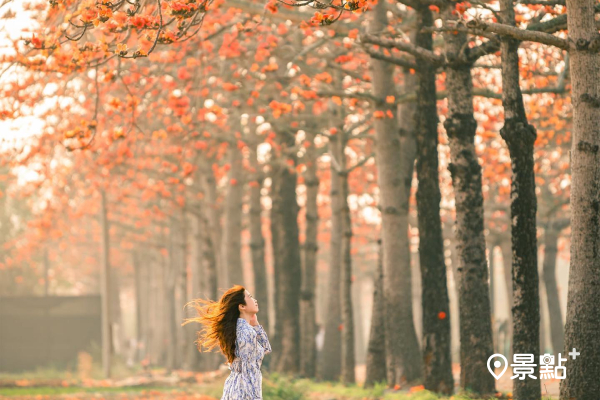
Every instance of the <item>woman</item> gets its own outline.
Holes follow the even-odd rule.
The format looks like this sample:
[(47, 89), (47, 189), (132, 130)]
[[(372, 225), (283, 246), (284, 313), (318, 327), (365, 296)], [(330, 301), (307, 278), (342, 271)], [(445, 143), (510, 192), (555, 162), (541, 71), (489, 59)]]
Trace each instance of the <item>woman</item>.
[(198, 299), (193, 302), (199, 313), (199, 317), (187, 319), (182, 325), (194, 321), (203, 324), (203, 329), (198, 334), (197, 347), (202, 352), (202, 344), (209, 350), (219, 345), (222, 353), (227, 357), (230, 373), (225, 382), (221, 400), (262, 400), (262, 375), (260, 369), (264, 355), (272, 351), (266, 332), (257, 321), (258, 303), (246, 289), (239, 285), (235, 285), (224, 293), (218, 303), (208, 300)]

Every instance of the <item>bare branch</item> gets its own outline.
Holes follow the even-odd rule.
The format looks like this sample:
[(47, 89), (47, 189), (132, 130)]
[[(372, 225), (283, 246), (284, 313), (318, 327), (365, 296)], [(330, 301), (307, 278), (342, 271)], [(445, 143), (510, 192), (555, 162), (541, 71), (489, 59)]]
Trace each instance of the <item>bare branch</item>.
[(569, 49), (568, 41), (548, 33), (524, 30), (504, 24), (490, 22), (490, 23), (479, 20), (472, 20), (467, 23), (467, 27), (475, 34), (479, 31), (483, 31), (492, 32), (502, 36), (513, 38), (520, 41), (528, 41), (540, 43), (557, 47), (565, 50)]
[(361, 42), (378, 45), (387, 48), (394, 48), (408, 53), (417, 58), (427, 61), (436, 66), (441, 65), (444, 61), (442, 56), (438, 55), (433, 52), (414, 45), (412, 43), (404, 42), (388, 38), (384, 38), (371, 34), (362, 34), (360, 37)]

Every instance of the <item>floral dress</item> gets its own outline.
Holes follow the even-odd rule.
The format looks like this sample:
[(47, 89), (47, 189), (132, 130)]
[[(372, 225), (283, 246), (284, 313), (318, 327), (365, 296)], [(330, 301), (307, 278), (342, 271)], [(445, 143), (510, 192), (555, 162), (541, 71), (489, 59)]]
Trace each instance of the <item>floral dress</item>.
[(229, 364), (230, 374), (226, 380), (224, 386), (223, 394), (220, 400), (262, 400), (262, 374), (260, 369), (264, 355), (272, 351), (266, 332), (261, 325), (253, 326), (243, 318), (238, 318), (237, 322), (236, 331), (235, 360)]

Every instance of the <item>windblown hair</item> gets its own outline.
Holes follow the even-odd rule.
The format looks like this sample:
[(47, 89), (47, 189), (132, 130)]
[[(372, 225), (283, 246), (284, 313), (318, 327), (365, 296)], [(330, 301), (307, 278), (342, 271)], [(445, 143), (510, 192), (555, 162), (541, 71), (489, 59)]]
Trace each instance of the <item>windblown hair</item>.
[(218, 345), (221, 351), (226, 357), (229, 363), (233, 362), (235, 355), (235, 348), (237, 321), (240, 315), (239, 304), (245, 305), (245, 288), (239, 285), (235, 285), (226, 291), (218, 302), (210, 300), (196, 299), (186, 304), (186, 306), (190, 304), (198, 311), (198, 317), (186, 318), (182, 326), (192, 322), (199, 322), (203, 327), (197, 334), (198, 339), (194, 342), (201, 353), (203, 346), (208, 352)]

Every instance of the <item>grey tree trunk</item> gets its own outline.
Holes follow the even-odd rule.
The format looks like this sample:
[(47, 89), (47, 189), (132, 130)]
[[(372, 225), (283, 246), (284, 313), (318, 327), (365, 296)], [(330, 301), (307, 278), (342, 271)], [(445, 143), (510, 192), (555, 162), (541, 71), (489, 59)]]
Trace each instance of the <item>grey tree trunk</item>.
[(600, 391), (600, 320), (600, 255), (600, 133), (598, 126), (600, 119), (600, 41), (593, 8), (598, 3), (593, 0), (567, 0), (569, 40), (574, 46), (570, 53), (570, 64), (573, 110), (573, 132), (571, 150), (571, 259), (565, 331), (565, 353), (575, 348), (582, 354), (567, 362), (567, 377), (561, 384), (560, 400), (597, 398)]
[[(250, 235), (250, 245), (252, 265), (254, 273), (254, 295), (259, 305), (261, 323), (268, 332), (270, 326), (269, 309), (269, 297), (265, 257), (265, 242), (262, 230), (262, 205), (261, 201), (262, 197), (261, 192), (263, 185), (263, 178), (262, 173), (257, 171), (254, 176), (255, 178), (252, 182), (249, 189), (250, 193), (249, 227)], [(255, 170), (259, 169), (258, 161), (256, 157), (256, 147), (250, 157), (250, 164)]]
[(164, 275), (163, 278), (165, 282), (165, 309), (166, 311), (164, 323), (167, 331), (167, 361), (166, 366), (168, 374), (177, 368), (177, 361), (178, 338), (175, 317), (177, 314), (176, 297), (177, 262), (177, 250), (175, 234), (176, 230), (175, 219), (171, 217), (169, 232), (169, 256), (168, 263), (165, 263)]
[[(341, 330), (342, 318), (340, 284), (342, 263), (343, 227), (343, 209), (345, 201), (343, 194), (343, 177), (338, 173), (333, 161), (331, 167), (331, 190), (330, 194), (331, 214), (330, 243), (330, 257), (328, 283), (328, 299), (325, 323), (325, 334), (319, 373), (319, 379), (338, 381), (342, 368), (341, 362), (342, 342), (342, 334)], [(335, 149), (340, 138), (340, 134), (330, 137), (329, 150), (337, 156)]]
[(385, 323), (385, 304), (383, 278), (383, 256), (381, 240), (378, 240), (379, 248), (379, 255), (374, 287), (372, 315), (369, 340), (367, 352), (366, 369), (366, 376), (364, 384), (365, 388), (372, 387), (376, 383), (385, 381), (387, 373), (386, 366), (386, 362), (385, 329), (382, 329)]
[(307, 140), (310, 144), (306, 152), (306, 170), (304, 180), (306, 187), (306, 220), (303, 266), (301, 304), (301, 363), (300, 372), (303, 377), (314, 378), (316, 374), (316, 361), (317, 351), (315, 339), (317, 333), (316, 326), (316, 311), (315, 292), (317, 283), (316, 278), (316, 269), (318, 245), (317, 241), (319, 218), (317, 200), (319, 189), (319, 180), (317, 174), (317, 154), (314, 142), (315, 133), (307, 133)]
[(227, 281), (225, 288), (235, 284), (245, 285), (241, 256), (242, 209), (243, 188), (242, 179), (243, 168), (242, 165), (242, 154), (236, 146), (230, 145), (228, 158), (230, 166), (225, 204), (224, 225), (224, 234), (222, 244), (222, 253), (223, 267), (227, 269)]
[(543, 274), (544, 287), (546, 292), (548, 310), (550, 321), (550, 334), (553, 353), (558, 353), (563, 351), (564, 347), (564, 335), (562, 313), (560, 306), (556, 276), (556, 262), (558, 250), (558, 239), (561, 232), (557, 229), (552, 229), (552, 227), (548, 227), (545, 232), (544, 237), (544, 251)]
[[(451, 62), (447, 70), (447, 81), (449, 114), (444, 124), (449, 138), (451, 161), (448, 167), (452, 177), (456, 208), (456, 248), (458, 257), (460, 332), (461, 349), (460, 354), (461, 374), (460, 385), (463, 390), (468, 390), (476, 394), (489, 394), (495, 392), (495, 378), (487, 371), (487, 360), (493, 352), (493, 346), (485, 237), (481, 166), (479, 165), (474, 143), (477, 124), (473, 115), (473, 102), (471, 65), (457, 62), (460, 53), (467, 44), (467, 33), (462, 31), (457, 33), (445, 33), (446, 57)], [(444, 13), (446, 20), (457, 21), (453, 7), (446, 7)]]
[[(293, 167), (280, 167), (279, 172), (276, 195), (277, 199), (274, 203), (275, 211), (279, 214), (277, 218), (278, 228), (274, 234), (278, 236), (278, 246), (277, 251), (279, 255), (279, 269), (278, 287), (280, 291), (281, 305), (281, 313), (277, 315), (277, 322), (280, 326), (281, 338), (281, 350), (277, 362), (276, 371), (282, 373), (298, 373), (300, 365), (300, 328), (299, 324), (300, 310), (300, 296), (302, 275), (299, 246), (298, 217), (298, 207), (296, 195), (297, 176), (295, 170), (296, 158), (292, 155)], [(295, 143), (295, 135), (288, 133), (279, 133), (279, 139), (283, 152), (287, 148), (293, 147)]]
[(506, 355), (510, 359), (512, 359), (512, 344), (513, 320), (512, 315), (513, 293), (512, 270), (512, 245), (509, 237), (501, 242), (500, 246), (502, 255), (504, 277), (506, 292), (506, 298), (508, 302), (508, 319), (506, 322), (505, 336), (506, 338), (505, 342), (510, 347), (502, 349), (502, 353)]
[[(220, 287), (226, 287), (223, 272), (227, 272), (223, 265), (221, 255), (221, 250), (222, 228), (220, 219), (221, 211), (217, 199), (217, 189), (214, 174), (207, 159), (203, 159), (200, 165), (202, 171), (201, 178), (201, 183), (204, 195), (204, 201), (205, 207), (203, 207), (204, 214), (204, 219), (207, 223), (209, 236), (211, 243), (211, 247), (214, 257), (214, 262), (217, 281)], [(216, 301), (216, 291), (215, 297), (210, 298)]]
[[(428, 390), (444, 394), (452, 394), (454, 387), (452, 376), (449, 303), (440, 213), (440, 204), (441, 198), (438, 169), (438, 127), (435, 68), (428, 63), (422, 63), (416, 71), (419, 81), (417, 95), (416, 130), (417, 134), (417, 160), (416, 167), (419, 184), (416, 196), (417, 202), (419, 233), (419, 254), (422, 282), (424, 387)], [(432, 11), (423, 5), (417, 12), (417, 31), (415, 45), (432, 51), (432, 34), (421, 29), (433, 26)]]
[[(540, 347), (539, 332), (540, 318), (538, 264), (537, 259), (536, 224), (537, 201), (535, 191), (533, 147), (536, 136), (535, 128), (528, 124), (519, 83), (519, 73), (518, 42), (510, 38), (503, 38), (501, 46), (502, 60), (502, 100), (506, 122), (500, 132), (510, 152), (512, 171), (511, 195), (512, 241), (512, 265), (513, 297), (512, 311), (513, 319), (513, 354), (533, 354), (535, 359), (539, 361)], [(541, 387), (539, 379), (513, 379), (513, 397), (523, 400), (537, 400), (541, 398)], [(504, 24), (515, 26), (513, 0), (502, 0), (500, 5)], [(539, 367), (536, 365), (534, 375), (539, 376)]]
[(109, 296), (111, 292), (110, 287), (110, 244), (109, 227), (107, 215), (107, 204), (105, 191), (101, 191), (101, 208), (100, 219), (102, 232), (101, 271), (101, 282), (102, 322), (102, 363), (104, 378), (108, 380), (111, 376), (111, 342), (112, 334), (111, 330), (110, 307)]
[(346, 170), (345, 152), (346, 142), (345, 137), (340, 137), (335, 151), (337, 160), (339, 160), (342, 171), (340, 172), (341, 186), (341, 203), (342, 237), (340, 281), (341, 283), (340, 291), (341, 297), (342, 326), (341, 377), (343, 383), (348, 384), (355, 383), (355, 343), (354, 320), (352, 302), (352, 265), (351, 250), (352, 224), (348, 200), (349, 191), (348, 186), (348, 174)]
[[(387, 380), (389, 386), (399, 385), (417, 380), (422, 376), (422, 363), (413, 319), (412, 286), (412, 279), (408, 233), (408, 211), (414, 161), (416, 152), (415, 147), (413, 118), (414, 108), (410, 105), (404, 105), (399, 112), (402, 123), (400, 131), (395, 118), (374, 118), (376, 141), (375, 147), (378, 183), (380, 190), (380, 206), (382, 218), (382, 253), (384, 314), (385, 344)], [(394, 67), (389, 63), (375, 59), (370, 60), (373, 79), (373, 93), (377, 98), (382, 99), (395, 94), (393, 77)], [(369, 28), (370, 34), (378, 34), (387, 27), (387, 18), (384, 2), (379, 2), (372, 13)], [(397, 113), (392, 106), (382, 101), (375, 105), (378, 111)], [(406, 87), (408, 91), (415, 85), (412, 75), (405, 73)]]
[(279, 252), (281, 238), (279, 236), (281, 213), (281, 198), (279, 194), (282, 174), (280, 170), (284, 167), (277, 165), (273, 165), (270, 176), (271, 181), (270, 190), (271, 203), (270, 218), (271, 243), (273, 266), (274, 289), (275, 313), (275, 329), (274, 336), (271, 343), (274, 354), (279, 354), (282, 343), (282, 325), (280, 322), (281, 316), (285, 311), (282, 298), (281, 280), (282, 268), (281, 256)]
[(364, 275), (362, 276), (356, 276), (351, 280), (353, 281), (352, 290), (353, 311), (355, 314), (354, 322), (355, 340), (355, 362), (360, 365), (365, 363), (366, 349), (366, 344), (364, 332), (364, 310), (362, 306), (364, 297), (363, 295), (365, 279)]

